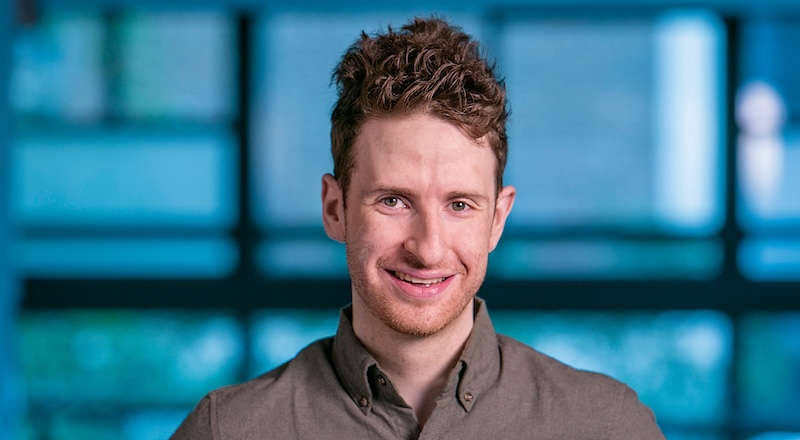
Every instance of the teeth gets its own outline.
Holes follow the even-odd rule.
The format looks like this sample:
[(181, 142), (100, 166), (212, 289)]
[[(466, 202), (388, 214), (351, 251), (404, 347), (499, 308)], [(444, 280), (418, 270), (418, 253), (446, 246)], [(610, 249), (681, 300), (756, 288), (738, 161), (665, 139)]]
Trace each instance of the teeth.
[(447, 278), (425, 279), (420, 279), (401, 272), (395, 272), (394, 275), (401, 280), (415, 284), (421, 284), (429, 287), (430, 285), (439, 283), (445, 280)]

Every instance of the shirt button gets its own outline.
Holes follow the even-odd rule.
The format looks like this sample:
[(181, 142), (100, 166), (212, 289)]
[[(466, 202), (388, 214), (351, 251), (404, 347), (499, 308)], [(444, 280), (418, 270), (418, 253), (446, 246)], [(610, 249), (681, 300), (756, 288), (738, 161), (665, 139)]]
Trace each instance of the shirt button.
[(463, 397), (466, 402), (470, 402), (472, 401), (474, 397), (472, 393), (468, 392), (464, 394), (464, 397)]
[(363, 408), (368, 406), (369, 402), (367, 398), (365, 397), (361, 397), (359, 401), (359, 405)]
[(378, 383), (383, 386), (385, 386), (387, 382), (385, 378), (381, 375), (378, 375), (377, 378)]

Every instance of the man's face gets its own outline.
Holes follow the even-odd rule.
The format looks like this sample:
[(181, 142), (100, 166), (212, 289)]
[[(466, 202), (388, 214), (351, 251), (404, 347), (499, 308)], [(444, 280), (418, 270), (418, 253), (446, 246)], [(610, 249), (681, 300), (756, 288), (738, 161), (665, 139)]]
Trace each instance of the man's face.
[(362, 310), (368, 321), (379, 322), (402, 334), (420, 336), (433, 335), (472, 309), (471, 301), (485, 278), (489, 252), (496, 247), (516, 192), (512, 187), (504, 187), (497, 196), (495, 176), (496, 160), (490, 147), (478, 143), (454, 125), (431, 116), (421, 114), (402, 118), (372, 119), (363, 124), (354, 144), (355, 165), (348, 190), (346, 210), (341, 202), (341, 192), (331, 176), (323, 178), (323, 207), (326, 230), (331, 237), (346, 242), (347, 260), (352, 282), (354, 320), (363, 319), (354, 314)]

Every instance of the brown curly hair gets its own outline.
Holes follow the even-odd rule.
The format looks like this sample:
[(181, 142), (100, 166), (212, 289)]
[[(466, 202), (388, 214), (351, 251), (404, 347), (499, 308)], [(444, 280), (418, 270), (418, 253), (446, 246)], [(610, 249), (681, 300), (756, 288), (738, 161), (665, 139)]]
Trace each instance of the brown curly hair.
[(437, 17), (427, 19), (416, 18), (396, 32), (389, 26), (387, 33), (371, 37), (365, 33), (346, 51), (333, 76), (339, 96), (331, 116), (331, 147), (334, 163), (334, 174), (342, 190), (346, 194), (355, 160), (352, 150), (359, 128), (367, 119), (424, 112), (456, 124), (475, 140), (485, 138), (497, 159), (496, 176), (497, 191), (502, 188), (502, 179), (507, 157), (507, 138), (505, 126), (508, 115), (504, 82), (495, 77), (494, 69), (480, 53), (478, 44), (460, 29)]

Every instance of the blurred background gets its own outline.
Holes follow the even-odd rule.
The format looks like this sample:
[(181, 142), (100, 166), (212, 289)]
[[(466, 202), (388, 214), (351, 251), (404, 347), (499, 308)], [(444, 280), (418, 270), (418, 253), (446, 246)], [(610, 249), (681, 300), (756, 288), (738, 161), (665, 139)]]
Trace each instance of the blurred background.
[(335, 332), (339, 308), (350, 301), (343, 246), (326, 238), (320, 223), (320, 175), (333, 169), (329, 153), (329, 114), (336, 96), (329, 79), (338, 58), (359, 34), (401, 25), (412, 15), (440, 13), (482, 41), (507, 83), (512, 112), (507, 182), (518, 187), (518, 200), (501, 244), (490, 258), (490, 275), (482, 290), (497, 329), (577, 367), (607, 373), (630, 384), (654, 411), (668, 439), (800, 440), (800, 2), (729, 0), (513, 0), (411, 1), (381, 4), (364, 1), (278, 0), (14, 0), (0, 5), (0, 358), (0, 439), (166, 439), (207, 390), (253, 377), (287, 360), (306, 344)]

